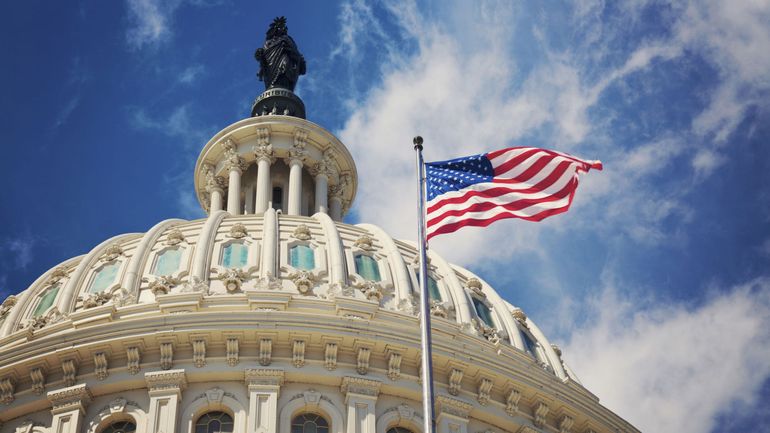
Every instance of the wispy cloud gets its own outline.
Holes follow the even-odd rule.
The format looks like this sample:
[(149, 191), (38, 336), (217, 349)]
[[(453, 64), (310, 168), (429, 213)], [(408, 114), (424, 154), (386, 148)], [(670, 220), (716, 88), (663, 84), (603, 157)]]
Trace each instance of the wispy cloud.
[(183, 84), (191, 84), (198, 80), (201, 76), (205, 74), (206, 70), (205, 66), (201, 64), (197, 64), (188, 67), (179, 74), (178, 81)]
[(166, 1), (150, 0), (127, 0), (128, 16), (130, 25), (126, 35), (128, 46), (132, 49), (140, 49), (147, 46), (154, 46), (168, 40), (173, 34), (171, 26), (173, 12), (180, 6), (182, 0), (170, 0)]
[(735, 403), (753, 406), (762, 405), (759, 394), (762, 385), (770, 376), (770, 280), (758, 279), (736, 287), (713, 289), (716, 294), (697, 307), (648, 299), (636, 299), (618, 294), (624, 289), (610, 282), (601, 295), (592, 299), (589, 308), (583, 315), (592, 319), (575, 330), (564, 349), (565, 359), (578, 374), (586, 387), (600, 397), (602, 403), (621, 414), (642, 431), (658, 432), (697, 433), (713, 431), (718, 416), (733, 410)]

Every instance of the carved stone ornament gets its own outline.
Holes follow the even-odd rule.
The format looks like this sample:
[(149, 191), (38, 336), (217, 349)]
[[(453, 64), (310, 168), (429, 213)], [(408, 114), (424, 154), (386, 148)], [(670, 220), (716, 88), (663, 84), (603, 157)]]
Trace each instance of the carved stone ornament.
[(15, 391), (16, 383), (13, 377), (8, 376), (0, 379), (0, 403), (7, 405), (13, 402), (15, 398)]
[(448, 318), (450, 310), (454, 308), (452, 304), (448, 302), (443, 302), (436, 300), (431, 300), (431, 309), (430, 307), (431, 315), (434, 316), (444, 318)]
[(295, 285), (300, 293), (304, 295), (312, 295), (312, 290), (316, 279), (312, 272), (301, 270), (299, 271), (295, 271), (288, 275), (288, 277)]
[(487, 405), (490, 399), (490, 393), (493, 385), (493, 381), (488, 378), (482, 378), (478, 384), (477, 396), (477, 400), (482, 406)]
[(327, 370), (331, 371), (337, 369), (337, 365), (338, 343), (326, 343), (325, 347), (324, 356), (324, 366)]
[(205, 188), (208, 193), (210, 193), (215, 190), (223, 191), (225, 187), (225, 179), (219, 176), (216, 176), (214, 171), (215, 169), (213, 165), (209, 164), (204, 164), (202, 167), (201, 172), (204, 177), (205, 181)]
[(27, 329), (37, 330), (41, 329), (46, 326), (50, 325), (63, 320), (64, 316), (60, 313), (57, 307), (53, 307), (44, 315), (30, 318), (21, 325), (20, 329)]
[(255, 287), (259, 290), (280, 290), (282, 287), (282, 281), (279, 279), (274, 277), (271, 271), (266, 271), (266, 275), (259, 277), (256, 281)]
[(193, 363), (196, 368), (203, 368), (206, 364), (206, 344), (205, 340), (199, 338), (192, 341), (193, 353)]
[(0, 321), (9, 313), (13, 306), (15, 306), (17, 302), (17, 297), (13, 295), (9, 295), (3, 302), (0, 306)]
[(357, 355), (357, 370), (358, 374), (365, 375), (368, 373), (370, 363), (371, 349), (364, 347), (359, 347)]
[(391, 352), (388, 359), (388, 372), (387, 374), (389, 379), (393, 381), (397, 380), (400, 376), (401, 372), (400, 365), (401, 367), (402, 355), (395, 352)]
[(134, 375), (138, 373), (140, 369), (141, 356), (141, 352), (139, 348), (135, 346), (126, 348), (127, 362), (127, 367), (130, 374)]
[(574, 419), (570, 416), (568, 415), (564, 415), (560, 418), (559, 423), (559, 432), (562, 433), (570, 433), (572, 427), (574, 423)]
[(122, 413), (125, 412), (125, 409), (128, 402), (125, 398), (119, 397), (110, 402), (108, 405), (110, 414)]
[(239, 239), (247, 236), (248, 234), (246, 227), (241, 223), (235, 223), (230, 229), (228, 235), (231, 238)]
[(500, 333), (495, 329), (488, 326), (480, 320), (474, 317), (471, 321), (475, 329), (486, 339), (493, 344), (498, 345), (501, 341)]
[(535, 426), (539, 427), (543, 427), (546, 421), (546, 417), (549, 411), (549, 407), (543, 402), (537, 402), (533, 408), (534, 419), (533, 422)]
[(271, 364), (272, 358), (272, 340), (268, 338), (261, 338), (259, 345), (259, 363), (263, 366), (267, 366)]
[(351, 178), (349, 173), (344, 173), (339, 176), (339, 182), (336, 184), (329, 187), (329, 197), (341, 199), (344, 195), (347, 189), (351, 182)]
[(177, 245), (185, 241), (184, 235), (179, 228), (174, 227), (167, 233), (165, 244), (173, 246), (173, 245)]
[(397, 406), (397, 410), (399, 415), (402, 419), (408, 419), (410, 420), (414, 418), (416, 414), (415, 410), (410, 406), (403, 403)]
[(378, 397), (382, 383), (378, 381), (356, 377), (347, 376), (342, 378), (341, 391), (344, 394), (350, 393), (374, 397)]
[(409, 298), (404, 298), (399, 301), (397, 308), (401, 311), (407, 314), (412, 315), (418, 315), (419, 311), (418, 305), (414, 298), (410, 296)]
[(292, 234), (292, 237), (299, 240), (307, 240), (311, 239), (312, 236), (310, 231), (306, 224), (299, 224), (301, 225), (297, 226)]
[(518, 322), (523, 325), (526, 326), (526, 322), (527, 318), (526, 314), (519, 308), (514, 308), (511, 312), (512, 317)]
[(362, 235), (354, 241), (354, 246), (366, 251), (369, 251), (373, 249), (373, 240), (370, 236), (366, 235)]
[(145, 373), (145, 379), (147, 388), (151, 391), (162, 390), (184, 389), (187, 385), (186, 376), (184, 370), (180, 369), (181, 370), (173, 370), (158, 372), (151, 372)]
[(338, 283), (334, 283), (330, 285), (326, 295), (326, 299), (330, 300), (334, 300), (337, 296), (348, 297), (353, 297), (355, 292), (353, 287), (346, 285)]
[(31, 369), (29, 374), (32, 385), (32, 390), (34, 394), (40, 395), (44, 392), (45, 388), (45, 373), (42, 367), (37, 367)]
[(112, 299), (113, 295), (110, 293), (105, 291), (105, 292), (94, 293), (90, 293), (80, 296), (78, 299), (82, 301), (82, 306), (84, 309), (88, 309), (96, 307), (101, 306), (107, 303)]
[(53, 284), (58, 282), (62, 279), (66, 277), (68, 275), (68, 271), (65, 267), (61, 266), (59, 266), (54, 269), (54, 270), (51, 274), (48, 280), (49, 284)]
[(517, 415), (519, 409), (518, 406), (521, 396), (521, 392), (515, 389), (511, 389), (506, 399), (506, 413), (512, 417)]
[(476, 278), (472, 277), (466, 283), (466, 287), (472, 291), (473, 293), (482, 298), (486, 298), (486, 294), (482, 290), (482, 285), (480, 281)]
[(118, 244), (116, 243), (111, 245), (106, 249), (101, 258), (102, 262), (109, 262), (114, 260), (123, 254), (123, 248)]
[(137, 300), (135, 295), (126, 288), (121, 287), (117, 290), (113, 291), (112, 296), (112, 301), (115, 306), (123, 306), (128, 305), (135, 304)]
[(243, 282), (249, 278), (249, 274), (239, 269), (231, 268), (225, 270), (221, 272), (220, 277), (228, 293), (234, 293), (240, 291)]
[(252, 386), (282, 386), (284, 382), (284, 371), (279, 369), (246, 369), (244, 374), (247, 385)]
[(368, 300), (377, 302), (379, 303), (382, 299), (384, 295), (384, 291), (380, 284), (374, 281), (368, 280), (363, 280), (353, 285), (357, 288), (365, 295)]
[[(150, 283), (148, 287), (149, 289), (155, 296), (167, 294), (169, 293), (171, 289), (175, 287), (181, 283), (179, 279), (168, 275), (164, 275), (157, 278)], [(146, 278), (143, 278), (143, 282), (147, 280)]]
[(551, 344), (552, 349), (553, 349), (557, 356), (561, 359), (562, 355), (562, 352), (559, 346), (555, 344)]
[(334, 151), (331, 148), (324, 151), (322, 160), (316, 163), (312, 168), (311, 173), (315, 176), (322, 175), (329, 179), (333, 178), (337, 172), (336, 168)]
[(463, 401), (442, 395), (438, 395), (436, 399), (439, 409), (438, 413), (445, 413), (467, 419), (473, 406), (470, 404)]
[(292, 363), (295, 368), (302, 368), (305, 364), (305, 341), (301, 340), (294, 340), (292, 350)]
[(456, 368), (452, 368), (448, 378), (449, 390), (448, 390), (450, 394), (455, 396), (459, 395), (460, 390), (461, 386), (461, 382), (464, 374), (463, 370)]

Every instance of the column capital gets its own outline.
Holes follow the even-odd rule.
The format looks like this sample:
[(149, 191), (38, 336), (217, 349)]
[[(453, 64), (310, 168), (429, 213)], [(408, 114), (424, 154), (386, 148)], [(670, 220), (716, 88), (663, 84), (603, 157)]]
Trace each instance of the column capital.
[(88, 387), (84, 384), (77, 385), (48, 392), (47, 397), (52, 406), (52, 413), (56, 414), (75, 410), (79, 410), (81, 413), (85, 413), (85, 406), (93, 400), (91, 393)]
[(205, 181), (205, 188), (208, 193), (210, 193), (214, 190), (224, 191), (225, 181), (222, 177), (216, 176), (214, 172), (215, 168), (212, 164), (204, 164), (201, 168), (201, 173), (203, 174)]
[(147, 387), (150, 392), (155, 391), (180, 391), (187, 387), (186, 373), (184, 369), (179, 369), (173, 370), (150, 372), (145, 373), (145, 379)]
[(298, 165), (303, 166), (306, 156), (307, 152), (303, 149), (293, 148), (295, 149), (290, 150), (288, 156), (284, 160), (286, 164), (290, 167), (295, 164), (300, 164)]
[(266, 386), (275, 387), (283, 386), (284, 380), (284, 370), (278, 369), (245, 369), (244, 374), (245, 382), (249, 388)]
[(350, 173), (344, 173), (340, 175), (338, 183), (329, 187), (329, 194), (331, 198), (341, 199), (351, 182)]
[(437, 413), (440, 415), (445, 414), (468, 420), (470, 412), (473, 406), (470, 403), (443, 395), (438, 395), (436, 398)]
[(343, 378), (341, 385), (341, 392), (347, 395), (354, 394), (361, 396), (373, 398), (377, 398), (379, 394), (382, 383), (379, 381), (357, 377), (347, 376)]
[(275, 160), (273, 148), (271, 144), (267, 143), (261, 144), (259, 143), (253, 147), (253, 151), (257, 162), (262, 161), (268, 161), (271, 165)]

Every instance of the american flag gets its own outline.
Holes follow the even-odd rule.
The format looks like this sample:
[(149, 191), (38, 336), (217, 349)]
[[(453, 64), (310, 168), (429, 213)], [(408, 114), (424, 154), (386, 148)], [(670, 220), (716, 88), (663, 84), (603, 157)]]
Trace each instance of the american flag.
[(602, 166), (600, 161), (583, 160), (561, 152), (530, 147), (513, 147), (502, 150), (444, 161), (426, 163), (427, 199), (427, 239), (440, 234), (453, 232), (464, 226), (486, 226), (497, 220), (508, 218), (519, 218), (531, 221), (539, 221), (549, 216), (565, 212), (569, 209), (578, 184), (578, 172), (588, 172), (591, 168), (601, 170)]

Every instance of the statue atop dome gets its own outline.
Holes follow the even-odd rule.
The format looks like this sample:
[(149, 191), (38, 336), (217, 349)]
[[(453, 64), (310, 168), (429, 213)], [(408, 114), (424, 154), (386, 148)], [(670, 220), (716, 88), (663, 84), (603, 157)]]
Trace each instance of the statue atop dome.
[(285, 17), (276, 17), (266, 33), (266, 37), (263, 47), (256, 49), (255, 58), (260, 64), (259, 79), (264, 82), (266, 90), (275, 87), (285, 88), (293, 91), (300, 75), (304, 75), (306, 71), (305, 59), (299, 51), (295, 42), (288, 34)]
[(304, 118), (305, 114), (304, 104), (293, 92), (300, 75), (304, 75), (306, 71), (306, 62), (292, 37), (288, 35), (288, 30), (285, 17), (277, 17), (273, 21), (266, 33), (266, 37), (263, 46), (255, 51), (254, 56), (260, 66), (258, 77), (265, 85), (265, 91), (256, 100), (252, 108), (252, 116), (273, 115), (289, 115)]

